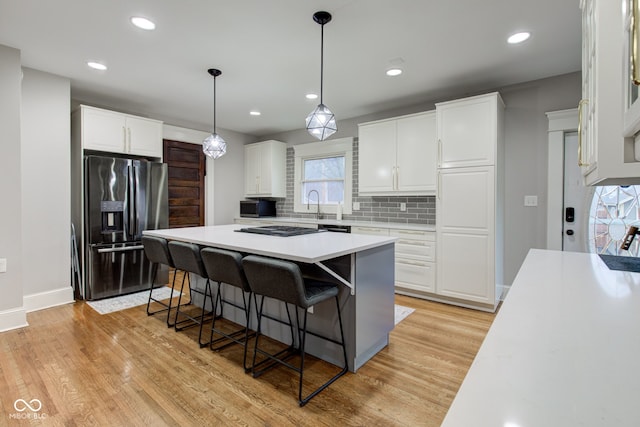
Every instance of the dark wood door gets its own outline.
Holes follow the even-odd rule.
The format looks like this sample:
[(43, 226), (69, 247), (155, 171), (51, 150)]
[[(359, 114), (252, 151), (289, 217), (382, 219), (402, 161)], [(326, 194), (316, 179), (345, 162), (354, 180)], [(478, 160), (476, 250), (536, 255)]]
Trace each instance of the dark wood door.
[(163, 144), (163, 158), (168, 167), (169, 217), (169, 227), (172, 228), (204, 225), (204, 219), (205, 213), (204, 209), (205, 199), (204, 195), (205, 157), (201, 145), (169, 140), (164, 139)]

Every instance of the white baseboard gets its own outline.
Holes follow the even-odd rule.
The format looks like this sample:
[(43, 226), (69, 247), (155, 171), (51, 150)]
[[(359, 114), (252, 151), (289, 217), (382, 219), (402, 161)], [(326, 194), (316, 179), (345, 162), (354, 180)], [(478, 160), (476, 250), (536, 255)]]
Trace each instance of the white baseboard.
[(52, 307), (74, 302), (74, 298), (73, 289), (68, 286), (66, 287), (44, 292), (33, 294), (23, 296), (23, 308), (27, 313)]
[(26, 316), (26, 312), (22, 306), (20, 308), (3, 311), (0, 311), (0, 332), (11, 330), (28, 326)]
[(511, 286), (501, 285), (500, 285), (498, 289), (500, 292), (501, 297), (500, 298), (501, 302), (502, 300), (503, 302), (507, 295), (510, 290)]

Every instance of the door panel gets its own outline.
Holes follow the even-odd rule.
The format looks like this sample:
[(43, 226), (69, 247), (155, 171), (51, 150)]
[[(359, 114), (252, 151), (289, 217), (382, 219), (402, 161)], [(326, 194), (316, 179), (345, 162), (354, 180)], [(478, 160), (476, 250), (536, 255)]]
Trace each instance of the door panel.
[[(589, 205), (587, 198), (589, 193), (584, 185), (581, 171), (578, 165), (578, 140), (577, 133), (565, 134), (564, 169), (564, 183), (563, 222), (563, 250), (575, 252), (587, 252), (587, 224), (589, 212), (588, 211)], [(568, 208), (573, 208), (573, 219), (568, 217)]]
[(164, 140), (164, 154), (163, 158), (168, 167), (169, 227), (204, 226), (204, 213), (205, 199), (204, 192), (205, 158), (201, 145), (168, 140)]
[(446, 296), (490, 304), (495, 304), (495, 282), (493, 262), (494, 244), (492, 236), (484, 234), (471, 234), (451, 232), (444, 232), (438, 235), (438, 250), (437, 293)]
[(494, 167), (477, 167), (471, 168), (448, 169), (440, 171), (440, 187), (439, 196), (438, 227), (444, 229), (451, 227), (457, 229), (482, 230), (486, 232), (492, 232), (492, 218), (494, 218), (494, 205), (493, 201), (495, 197)]

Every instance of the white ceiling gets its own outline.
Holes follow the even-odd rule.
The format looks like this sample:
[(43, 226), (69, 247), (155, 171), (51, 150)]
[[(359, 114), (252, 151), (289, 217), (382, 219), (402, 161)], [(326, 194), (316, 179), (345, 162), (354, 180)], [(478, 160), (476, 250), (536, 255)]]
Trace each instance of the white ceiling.
[[(314, 12), (326, 9), (334, 18), (325, 27), (324, 101), (340, 120), (422, 103), (456, 93), (473, 92), (580, 70), (580, 12), (577, 0), (199, 0), (0, 0), (0, 44), (20, 49), (24, 66), (71, 78), (72, 98), (85, 102), (157, 118), (172, 124), (212, 130), (213, 79), (206, 70), (213, 67), (223, 70), (217, 81), (217, 127), (259, 136), (303, 128), (305, 116), (319, 103), (304, 98), (305, 93), (320, 91), (320, 26), (311, 19)], [(129, 18), (136, 15), (148, 17), (158, 25), (155, 31), (147, 32), (131, 26)], [(506, 36), (521, 30), (531, 31), (532, 37), (521, 45), (507, 45)], [(392, 79), (383, 73), (391, 61), (402, 57), (404, 73)], [(86, 67), (87, 60), (103, 61), (109, 68), (101, 73)], [(248, 116), (252, 108), (263, 112), (259, 117)]]

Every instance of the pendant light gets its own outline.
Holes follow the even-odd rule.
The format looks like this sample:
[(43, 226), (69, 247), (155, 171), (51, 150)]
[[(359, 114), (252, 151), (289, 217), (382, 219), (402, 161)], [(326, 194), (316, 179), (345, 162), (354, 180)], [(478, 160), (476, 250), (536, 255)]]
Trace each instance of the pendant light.
[(330, 13), (323, 11), (318, 11), (313, 16), (314, 21), (321, 25), (321, 71), (320, 94), (320, 104), (306, 117), (306, 128), (309, 133), (320, 140), (323, 141), (337, 131), (337, 127), (334, 114), (323, 104), (323, 29), (325, 24), (331, 21), (332, 17)]
[(216, 133), (216, 78), (223, 73), (218, 69), (212, 68), (207, 70), (209, 74), (214, 77), (214, 91), (213, 114), (213, 133), (206, 138), (203, 142), (203, 152), (209, 157), (213, 158), (214, 160), (219, 158), (226, 153), (226, 143), (222, 137)]

